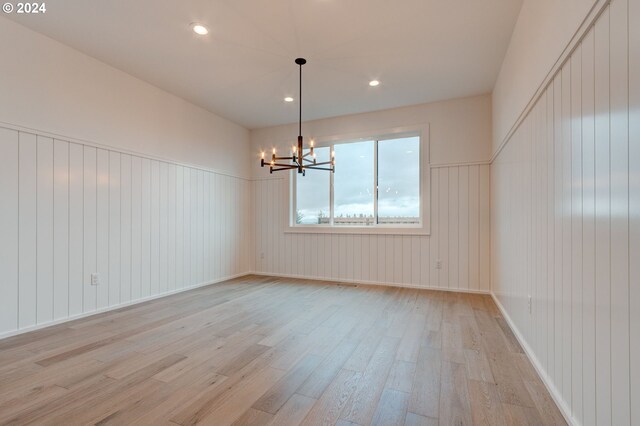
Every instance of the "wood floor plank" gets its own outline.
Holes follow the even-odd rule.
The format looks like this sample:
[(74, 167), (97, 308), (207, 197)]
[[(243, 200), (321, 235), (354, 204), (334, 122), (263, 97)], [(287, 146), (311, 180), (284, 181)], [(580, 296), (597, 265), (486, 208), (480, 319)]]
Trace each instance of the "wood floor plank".
[(350, 397), (355, 390), (359, 380), (361, 379), (362, 373), (343, 369), (339, 373), (312, 408), (301, 424), (306, 425), (322, 425), (335, 424), (339, 417), (342, 410)]
[(466, 349), (464, 350), (466, 370), (468, 379), (482, 381), (491, 383), (495, 383), (495, 382), (488, 359), (484, 351), (477, 349)]
[(200, 417), (192, 417), (185, 421), (179, 422), (182, 426), (193, 425), (202, 422), (203, 424), (230, 425), (240, 417), (273, 383), (278, 381), (283, 375), (284, 371), (269, 367), (257, 371), (247, 380), (242, 381), (241, 385), (228, 390), (215, 399), (210, 401), (205, 411), (199, 411)]
[(503, 403), (527, 407), (535, 407), (535, 404), (522, 380), (514, 380), (512, 381), (498, 381), (497, 386), (500, 399)]
[(269, 426), (294, 426), (298, 425), (302, 422), (316, 402), (316, 399), (297, 394), (293, 394), (289, 399), (277, 413), (273, 418), (269, 424)]
[(354, 425), (519, 424), (564, 424), (564, 419), (490, 297), (483, 295), (445, 293), (436, 291), (268, 277), (247, 276), (0, 340), (0, 424), (145, 424), (179, 426), (199, 424), (273, 425), (324, 424)]
[(314, 371), (300, 387), (296, 392), (300, 394), (313, 398), (318, 399), (343, 367), (345, 363), (354, 351), (359, 342), (348, 339), (334, 349)]
[(396, 360), (392, 366), (385, 387), (391, 389), (407, 393), (411, 393), (413, 385), (413, 381), (415, 374), (416, 364), (415, 362), (411, 362)]
[(439, 418), (440, 380), (442, 358), (441, 351), (422, 345), (415, 372), (414, 382), (409, 403), (409, 411), (426, 417)]
[(472, 425), (471, 409), (465, 368), (463, 365), (448, 360), (442, 362), (441, 386), (440, 395), (439, 420), (443, 424), (468, 425)]
[(406, 418), (408, 404), (409, 394), (404, 392), (390, 389), (384, 389), (379, 402), (371, 424), (381, 426), (402, 426)]
[(402, 361), (415, 362), (417, 361), (418, 354), (420, 347), (420, 338), (426, 325), (426, 315), (422, 314), (413, 314), (409, 320), (409, 324), (398, 349), (397, 354), (397, 359)]
[(269, 424), (272, 420), (275, 415), (258, 410), (251, 408), (249, 408), (244, 414), (233, 423), (233, 426), (265, 426)]
[(434, 418), (425, 417), (414, 413), (408, 412), (405, 421), (404, 426), (438, 426), (438, 419)]
[(525, 381), (525, 385), (530, 394), (545, 425), (566, 425), (566, 422), (562, 414), (552, 399), (544, 385), (538, 381), (533, 382)]
[(318, 356), (314, 355), (307, 355), (285, 376), (275, 384), (254, 403), (252, 407), (259, 410), (273, 414), (276, 414), (285, 403), (292, 397), (294, 393), (318, 365), (322, 359)]
[(537, 410), (533, 408), (503, 403), (503, 408), (506, 419), (506, 424), (510, 426), (539, 426), (544, 424)]
[(394, 337), (385, 336), (381, 341), (374, 353), (361, 378), (358, 383), (356, 389), (341, 414), (340, 418), (362, 425), (369, 424), (375, 412), (376, 406), (382, 392), (397, 351), (398, 349), (399, 339)]
[(469, 380), (468, 383), (473, 423), (474, 425), (501, 426), (506, 425), (502, 404), (499, 398), (496, 384), (473, 380)]

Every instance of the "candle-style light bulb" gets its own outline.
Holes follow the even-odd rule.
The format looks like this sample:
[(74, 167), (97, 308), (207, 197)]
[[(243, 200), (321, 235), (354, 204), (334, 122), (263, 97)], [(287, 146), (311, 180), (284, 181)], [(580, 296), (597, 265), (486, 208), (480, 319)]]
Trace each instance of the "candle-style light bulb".
[(314, 140), (312, 140), (314, 139), (310, 140), (310, 147), (313, 148), (314, 146)]
[(332, 158), (335, 158), (335, 151), (332, 151)]
[(265, 156), (265, 152), (263, 150), (261, 153), (261, 157), (263, 160)]
[(276, 149), (275, 146), (272, 150), (272, 153), (275, 154), (276, 153)]

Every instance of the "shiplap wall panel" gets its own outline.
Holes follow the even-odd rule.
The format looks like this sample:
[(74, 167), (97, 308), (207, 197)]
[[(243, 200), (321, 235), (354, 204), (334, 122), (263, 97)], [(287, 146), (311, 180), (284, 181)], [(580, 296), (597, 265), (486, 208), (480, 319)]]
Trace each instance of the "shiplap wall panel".
[(168, 287), (168, 173), (167, 164), (160, 161), (159, 168), (159, 253), (159, 292), (166, 292)]
[(184, 231), (184, 168), (177, 165), (176, 170), (176, 250), (175, 272), (176, 278), (176, 288), (183, 288), (185, 285), (184, 262), (184, 240), (185, 236)]
[[(555, 320), (554, 333), (555, 337), (554, 346), (554, 362), (558, 367), (555, 371), (554, 380), (560, 390), (562, 387), (562, 375), (563, 369), (562, 350), (563, 346), (562, 333), (563, 303), (562, 268), (563, 263), (562, 240), (562, 219), (563, 215), (562, 194), (562, 122), (561, 118), (562, 110), (562, 80), (559, 74), (554, 80), (554, 117), (553, 121), (554, 135), (554, 192), (555, 196), (554, 203), (554, 238), (553, 247), (554, 255), (556, 260), (554, 270), (554, 312)], [(505, 261), (498, 258), (496, 263)], [(517, 312), (522, 312), (522, 308), (514, 311)], [(496, 291), (493, 286), (492, 284), (492, 290)]]
[[(639, 423), (638, 403), (640, 382), (637, 364), (639, 332), (638, 267), (640, 236), (638, 232), (639, 164), (640, 59), (639, 38), (640, 0), (612, 0), (575, 48), (495, 160), (491, 168), (492, 208), (492, 290), (504, 308), (553, 393), (576, 424), (593, 425), (626, 425)], [(534, 297), (531, 314), (525, 307), (528, 295)]]
[[(439, 199), (439, 183), (440, 169), (436, 168), (431, 170), (431, 191), (430, 195), (431, 199), (430, 218), (430, 235), (428, 239), (430, 247), (429, 252), (429, 281), (430, 286), (437, 286), (439, 282), (439, 270), (436, 268), (436, 264), (439, 257), (439, 243), (438, 243), (440, 235), (438, 203), (433, 202)], [(473, 280), (473, 271), (470, 269), (470, 275)], [(479, 279), (475, 277), (477, 281)]]
[(610, 262), (611, 258), (610, 245), (610, 160), (609, 79), (609, 34), (610, 30), (609, 9), (606, 9), (595, 24), (595, 54), (594, 73), (595, 85), (595, 180), (597, 184), (595, 190), (595, 230), (596, 262), (595, 267), (596, 305), (596, 424), (607, 424), (611, 422), (611, 345)]
[(438, 259), (441, 260), (441, 268), (438, 275), (438, 286), (445, 288), (451, 287), (449, 280), (449, 257), (450, 253), (449, 249), (450, 243), (449, 233), (450, 229), (449, 204), (449, 170), (446, 168), (439, 168), (439, 196), (435, 206), (439, 206), (439, 228), (441, 231), (438, 241), (439, 246)]
[(192, 286), (192, 263), (196, 261), (192, 257), (192, 236), (191, 227), (193, 223), (192, 220), (192, 191), (191, 169), (184, 169), (184, 216), (183, 220), (184, 232), (184, 260), (183, 264), (184, 272), (184, 281), (187, 286)]
[[(640, 296), (640, 265), (640, 239), (640, 81), (640, 19), (640, 0), (629, 0), (629, 52), (636, 52), (629, 57), (629, 177), (629, 235), (630, 239), (629, 250), (630, 267), (629, 272), (630, 292), (629, 296), (630, 314), (630, 359), (634, 361), (640, 359)], [(631, 412), (631, 423), (640, 423), (640, 365), (636, 362), (632, 362), (630, 374)]]
[[(377, 280), (381, 282), (387, 282), (386, 265), (386, 252), (389, 247), (387, 246), (386, 241), (386, 235), (377, 235), (372, 237), (375, 240), (377, 249)], [(334, 256), (334, 258), (337, 257), (337, 252), (336, 248), (332, 245), (331, 251)], [(334, 272), (330, 278), (337, 279), (339, 274), (335, 273)], [(338, 236), (333, 235), (329, 237), (333, 242)], [(296, 242), (301, 240), (296, 238), (294, 241)]]
[(96, 254), (96, 269), (88, 271), (100, 271), (100, 285), (90, 287), (95, 294), (95, 302), (94, 309), (103, 309), (109, 306), (110, 269), (109, 265), (110, 255), (110, 219), (111, 214), (110, 207), (110, 183), (111, 179), (110, 172), (110, 152), (104, 149), (97, 149), (97, 167), (96, 171), (97, 175), (96, 186), (97, 195), (96, 212), (96, 245), (94, 249)]
[(0, 128), (0, 156), (6, 163), (0, 170), (0, 213), (0, 234), (3, 240), (0, 246), (0, 275), (3, 281), (3, 295), (0, 299), (0, 333), (18, 328), (18, 294), (19, 290), (18, 273), (18, 252), (17, 248), (19, 243), (19, 189), (16, 184), (19, 178), (19, 135), (16, 131)]
[(37, 269), (36, 273), (37, 281), (36, 285), (37, 291), (36, 305), (37, 309), (36, 319), (37, 323), (53, 321), (53, 276), (53, 187), (54, 168), (53, 163), (53, 142), (52, 138), (37, 136), (37, 186), (36, 191), (37, 195), (36, 252)]
[(83, 308), (84, 258), (84, 149), (82, 145), (71, 143), (69, 145), (69, 285), (69, 289), (68, 293), (69, 297), (69, 316), (75, 316), (84, 312)]
[(469, 166), (461, 166), (459, 169), (459, 215), (458, 219), (459, 225), (459, 238), (458, 242), (459, 250), (459, 284), (461, 288), (469, 289), (469, 255), (470, 249), (469, 242), (470, 220), (470, 211), (469, 207), (470, 203), (469, 190)]
[(448, 274), (448, 285), (460, 285), (458, 270), (459, 266), (459, 205), (459, 200), (458, 196), (459, 188), (459, 168), (457, 167), (448, 169), (449, 175), (448, 179), (449, 183), (448, 187), (449, 191), (448, 198), (449, 204), (448, 215), (450, 228), (447, 240), (449, 241), (449, 258), (448, 262), (449, 267)]
[[(561, 185), (562, 214), (561, 218), (562, 224), (561, 240), (562, 254), (562, 269), (561, 273), (562, 291), (562, 364), (567, 367), (562, 370), (562, 383), (561, 388), (567, 399), (571, 399), (571, 325), (571, 315), (572, 309), (571, 288), (572, 256), (571, 252), (572, 244), (571, 225), (572, 221), (571, 208), (572, 183), (571, 178), (571, 62), (567, 62), (562, 69), (561, 76), (562, 85), (561, 96)], [(523, 238), (522, 243), (527, 243)], [(527, 260), (521, 257), (525, 262)]]
[(84, 217), (83, 238), (83, 256), (84, 260), (83, 267), (83, 312), (93, 312), (96, 308), (96, 287), (91, 285), (91, 273), (97, 270), (97, 185), (97, 149), (93, 147), (84, 146), (83, 151), (84, 158), (83, 210)]
[[(202, 232), (203, 238), (203, 259), (210, 259), (210, 213), (209, 209), (210, 205), (210, 185), (209, 187), (210, 180), (208, 174), (203, 173), (203, 185), (202, 189), (203, 193), (203, 228)], [(203, 268), (203, 277), (210, 277), (210, 262), (204, 262)]]
[(582, 103), (581, 95), (582, 61), (582, 47), (578, 46), (570, 59), (571, 67), (571, 99), (570, 103), (571, 143), (571, 174), (569, 179), (572, 193), (571, 194), (571, 281), (570, 285), (571, 303), (571, 399), (571, 403), (576, 417), (581, 423), (583, 420), (582, 369), (582, 283), (582, 231), (583, 227), (582, 218), (582, 206), (583, 202), (582, 193)]
[(583, 383), (583, 425), (593, 425), (596, 421), (596, 404), (595, 359), (596, 355), (595, 334), (595, 266), (596, 262), (595, 249), (595, 146), (594, 142), (595, 130), (594, 53), (594, 30), (590, 29), (582, 43), (582, 74), (581, 78), (582, 120), (582, 193), (583, 197), (582, 212), (582, 223), (583, 227), (582, 244), (583, 249), (582, 268), (583, 322), (583, 365), (583, 371), (588, 372), (582, 376)]
[[(227, 242), (227, 234), (229, 227), (227, 208), (228, 208), (228, 204), (218, 203), (218, 209), (220, 224), (227, 224), (220, 226), (220, 249), (218, 253), (220, 257), (220, 271), (225, 275), (227, 271), (227, 264), (229, 257), (229, 248)], [(229, 186), (226, 176), (218, 176), (218, 186), (222, 195), (225, 200), (229, 200)]]
[[(219, 273), (222, 274), (223, 262), (222, 258), (223, 254), (223, 244), (222, 233), (224, 229), (223, 224), (223, 212), (222, 208), (223, 204), (219, 202), (216, 202), (215, 205), (216, 212), (214, 220), (217, 229), (217, 233), (220, 237), (216, 239), (216, 247), (215, 254), (216, 268)], [(214, 176), (215, 180), (216, 194), (222, 194), (222, 180), (223, 176)]]
[(108, 245), (109, 249), (108, 256), (109, 281), (108, 286), (108, 306), (114, 306), (120, 304), (121, 274), (121, 216), (122, 212), (121, 205), (121, 155), (117, 152), (109, 152), (109, 190), (108, 203), (109, 219), (108, 228), (109, 240)]
[(480, 204), (479, 200), (480, 192), (479, 166), (473, 165), (469, 167), (469, 206), (468, 223), (469, 233), (468, 237), (469, 243), (468, 247), (469, 253), (469, 284), (468, 288), (471, 290), (476, 290), (480, 289), (480, 271), (479, 264), (480, 242), (479, 234), (480, 218)]
[(612, 411), (614, 424), (630, 424), (630, 389), (629, 374), (630, 370), (629, 347), (629, 194), (629, 130), (628, 113), (629, 109), (628, 98), (628, 0), (615, 0), (610, 5), (610, 104), (611, 112), (610, 121), (611, 143), (610, 147), (611, 175), (611, 204), (612, 208), (611, 235), (611, 250), (614, 254), (611, 259), (612, 365)]
[(197, 200), (197, 215), (196, 220), (197, 228), (197, 257), (198, 261), (197, 282), (202, 282), (204, 279), (204, 262), (199, 259), (203, 259), (204, 253), (203, 226), (204, 202), (204, 186), (203, 171), (199, 170), (197, 174), (198, 177), (197, 186), (198, 195)]
[[(256, 209), (253, 218), (255, 232), (252, 259), (255, 272), (352, 282), (374, 283), (489, 292), (490, 214), (490, 167), (486, 165), (461, 165), (431, 168), (431, 236), (376, 234), (288, 233), (285, 229), (288, 202), (284, 179), (280, 178), (254, 180), (247, 188), (252, 192), (253, 202), (246, 201)], [(442, 261), (442, 269), (436, 269), (437, 259)]]
[[(178, 290), (208, 283), (249, 272), (251, 264), (244, 259), (251, 244), (249, 232), (251, 215), (251, 184), (248, 180), (131, 154), (0, 127), (0, 158), (6, 162), (0, 171), (0, 273), (2, 277), (0, 305), (0, 337), (36, 327)], [(91, 285), (91, 273), (99, 273), (99, 286)]]
[(53, 211), (53, 271), (53, 319), (66, 318), (69, 314), (69, 267), (70, 263), (69, 254), (70, 250), (69, 243), (70, 228), (69, 215), (69, 190), (70, 186), (69, 175), (69, 161), (70, 155), (69, 142), (54, 140), (54, 159), (53, 182), (54, 186), (53, 199), (54, 204)]
[(19, 134), (19, 176), (18, 180), (19, 194), (19, 296), (19, 327), (28, 327), (36, 324), (37, 278), (37, 266), (36, 261), (37, 241), (37, 148), (36, 135), (24, 133)]
[[(545, 136), (546, 140), (545, 149), (546, 163), (545, 175), (546, 179), (546, 216), (545, 224), (547, 231), (545, 246), (547, 254), (547, 271), (546, 275), (547, 285), (546, 308), (548, 321), (546, 326), (547, 342), (546, 365), (550, 376), (554, 378), (556, 374), (555, 367), (555, 310), (555, 264), (556, 260), (554, 252), (555, 221), (555, 182), (554, 141), (554, 92), (555, 84), (550, 84), (545, 93), (547, 107), (545, 124), (546, 128)], [(502, 271), (496, 266), (497, 260), (495, 254), (491, 259), (494, 265), (493, 272)], [(492, 213), (496, 216), (504, 212), (494, 209)]]
[(142, 262), (143, 241), (142, 222), (142, 159), (137, 156), (132, 156), (131, 165), (131, 230), (132, 235), (131, 256), (131, 300), (135, 300), (141, 298), (141, 286), (143, 273)]
[[(168, 235), (167, 246), (167, 259), (168, 263), (167, 270), (167, 290), (172, 291), (176, 289), (176, 251), (177, 247), (176, 236), (176, 216), (177, 212), (176, 191), (177, 180), (176, 165), (169, 163), (167, 171), (168, 186), (167, 203), (167, 231)], [(206, 277), (211, 277), (210, 272)], [(206, 262), (208, 265), (212, 262)], [(205, 258), (210, 260), (210, 257)]]
[(160, 290), (159, 276), (160, 276), (160, 230), (160, 183), (159, 162), (155, 160), (151, 160), (150, 165), (150, 246), (150, 281), (149, 294), (158, 294)]
[(490, 167), (483, 166), (479, 168), (478, 196), (479, 204), (478, 218), (479, 218), (478, 232), (479, 270), (479, 289), (485, 290), (490, 288), (491, 271), (490, 266), (491, 225), (490, 186)]
[(121, 181), (120, 204), (120, 222), (121, 226), (120, 243), (120, 287), (119, 291), (120, 299), (120, 303), (125, 303), (131, 301), (132, 262), (132, 249), (133, 245), (132, 226), (132, 156), (125, 154), (121, 154), (121, 160), (120, 177)]

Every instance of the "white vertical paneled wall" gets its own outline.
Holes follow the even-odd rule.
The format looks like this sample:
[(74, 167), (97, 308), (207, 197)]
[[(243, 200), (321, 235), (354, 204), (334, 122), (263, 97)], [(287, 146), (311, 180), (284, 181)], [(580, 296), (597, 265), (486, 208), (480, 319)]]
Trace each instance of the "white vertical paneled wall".
[[(479, 292), (488, 292), (490, 281), (490, 213), (489, 209), (490, 169), (489, 165), (461, 165), (431, 168), (431, 236), (373, 234), (284, 233), (284, 227), (289, 203), (286, 197), (285, 179), (280, 178), (260, 179), (253, 181), (255, 242), (255, 271), (259, 273), (351, 282), (370, 283)], [(442, 269), (436, 269), (436, 260), (442, 260)]]
[[(250, 251), (251, 181), (144, 157), (0, 127), (0, 278), (0, 336), (155, 296), (221, 280), (251, 271)], [(100, 275), (100, 285), (91, 286), (91, 275), (94, 271)]]
[[(560, 405), (577, 425), (619, 425), (640, 424), (640, 262), (640, 0), (612, 0), (563, 65), (492, 164), (492, 289)], [(528, 307), (528, 296), (532, 297), (531, 312)]]

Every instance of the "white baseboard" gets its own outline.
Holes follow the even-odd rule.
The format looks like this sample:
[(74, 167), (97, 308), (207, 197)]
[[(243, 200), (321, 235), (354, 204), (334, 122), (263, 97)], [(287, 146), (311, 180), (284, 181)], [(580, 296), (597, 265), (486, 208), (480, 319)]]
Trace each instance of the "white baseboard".
[(188, 287), (178, 289), (156, 295), (146, 297), (89, 312), (79, 314), (39, 324), (16, 330), (0, 333), (0, 340), (13, 336), (37, 330), (91, 316), (106, 312), (111, 311), (138, 304), (152, 300), (162, 298), (198, 288), (207, 286), (252, 274), (249, 271), (241, 273)]
[(551, 379), (546, 372), (531, 348), (518, 329), (503, 306), (492, 291), (491, 296), (522, 347), (551, 396), (569, 425), (579, 426), (579, 423), (572, 415), (569, 407), (561, 396), (561, 395)]
[(329, 278), (311, 277), (298, 275), (260, 272), (254, 271), (250, 274), (261, 276), (268, 276), (286, 278), (300, 279), (314, 281), (320, 281), (340, 283), (369, 285), (418, 289), (444, 291), (461, 293), (484, 294), (492, 294), (486, 290), (479, 290), (459, 288), (447, 288), (431, 286), (423, 286), (411, 284), (393, 283), (385, 282), (348, 279), (341, 280)]

